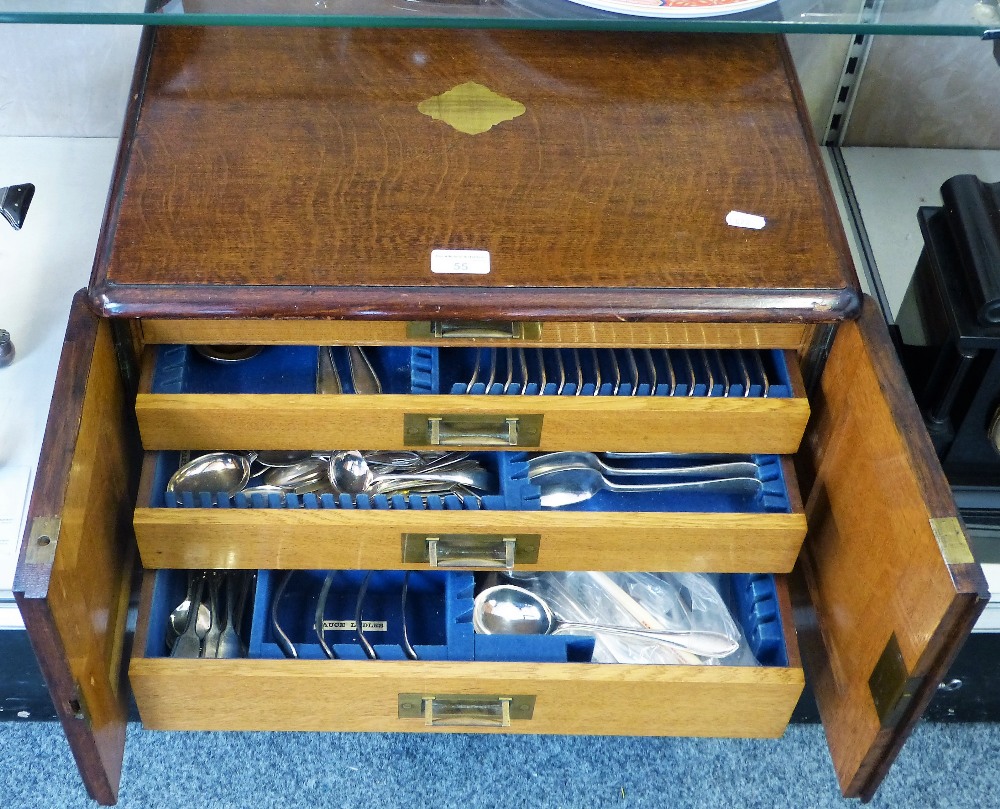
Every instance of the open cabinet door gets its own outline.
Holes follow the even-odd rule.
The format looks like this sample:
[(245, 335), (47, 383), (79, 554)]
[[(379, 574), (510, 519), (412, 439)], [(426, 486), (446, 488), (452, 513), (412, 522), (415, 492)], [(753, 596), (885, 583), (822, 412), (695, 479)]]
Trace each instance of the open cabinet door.
[(866, 299), (861, 320), (840, 326), (818, 388), (812, 396), (812, 418), (800, 461), (809, 533), (796, 570), (796, 617), (806, 672), (816, 698), (843, 795), (870, 799), (933, 695), (938, 684), (988, 600), (989, 593), (981, 568), (974, 562), (952, 496), (899, 365), (884, 322), (872, 299)]
[(62, 353), (13, 588), (30, 640), (89, 794), (103, 804), (115, 804), (120, 780), (128, 705), (123, 662), (134, 543), (130, 531), (133, 456), (137, 446), (128, 413), (129, 408), (108, 322), (98, 319), (88, 310), (82, 292), (74, 301)]

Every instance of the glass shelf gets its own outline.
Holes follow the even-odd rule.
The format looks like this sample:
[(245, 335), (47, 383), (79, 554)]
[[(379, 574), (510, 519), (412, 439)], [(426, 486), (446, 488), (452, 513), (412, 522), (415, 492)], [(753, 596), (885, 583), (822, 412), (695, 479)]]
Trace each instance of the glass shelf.
[[(251, 26), (519, 28), (578, 30), (649, 30), (751, 32), (902, 34), (987, 37), (1000, 28), (1000, 12), (996, 0), (779, 0), (531, 0), (149, 0), (0, 0), (0, 23)], [(614, 13), (589, 6), (629, 3), (637, 14)], [(720, 14), (731, 9), (746, 9), (754, 4), (759, 8)]]

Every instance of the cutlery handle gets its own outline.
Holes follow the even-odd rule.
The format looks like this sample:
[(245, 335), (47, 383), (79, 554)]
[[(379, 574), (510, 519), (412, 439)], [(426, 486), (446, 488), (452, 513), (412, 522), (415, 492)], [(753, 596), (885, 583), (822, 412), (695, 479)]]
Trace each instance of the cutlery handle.
[(673, 476), (677, 477), (710, 475), (720, 477), (754, 477), (757, 472), (757, 465), (751, 462), (733, 462), (725, 463), (674, 467), (666, 468), (624, 468), (605, 466), (604, 470), (605, 474), (624, 477), (633, 476)]
[(599, 454), (606, 459), (673, 459), (687, 461), (726, 462), (753, 462), (753, 455), (741, 455), (702, 453), (649, 452), (606, 451)]
[(348, 347), (351, 375), (355, 394), (380, 394), (383, 390), (370, 362), (361, 347), (352, 345)]
[(642, 626), (648, 629), (665, 629), (665, 623), (643, 606), (604, 572), (590, 572), (590, 578), (611, 598)]
[(604, 487), (611, 491), (629, 493), (671, 491), (710, 491), (735, 494), (756, 494), (762, 487), (761, 481), (756, 478), (742, 477), (735, 478), (721, 478), (695, 481), (673, 482), (658, 484), (617, 484), (606, 480)]
[(625, 637), (641, 638), (647, 641), (664, 644), (673, 648), (689, 652), (702, 657), (719, 658), (726, 657), (738, 649), (738, 643), (723, 634), (707, 632), (676, 632), (567, 621), (560, 622), (553, 634), (573, 634), (574, 630)]

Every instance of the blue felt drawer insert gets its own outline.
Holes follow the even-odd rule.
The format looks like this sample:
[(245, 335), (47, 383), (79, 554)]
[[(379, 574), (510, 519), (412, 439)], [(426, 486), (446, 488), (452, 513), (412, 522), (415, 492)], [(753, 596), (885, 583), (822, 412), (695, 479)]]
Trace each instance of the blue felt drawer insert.
[[(471, 624), (477, 574), (455, 571), (412, 571), (408, 579), (406, 635), (421, 660), (515, 662), (590, 662), (594, 640), (583, 636), (504, 636), (476, 635)], [(720, 592), (745, 636), (756, 659), (763, 666), (788, 666), (788, 660), (774, 576), (767, 574), (732, 574), (719, 577)], [(363, 603), (364, 634), (382, 660), (406, 660), (402, 642), (402, 571), (374, 571)], [(279, 624), (302, 659), (326, 659), (315, 632), (315, 611), (326, 571), (294, 571), (278, 605)], [(367, 571), (335, 571), (324, 614), (328, 627), (323, 637), (338, 659), (366, 659), (353, 624), (359, 590)], [(245, 612), (241, 634), (251, 659), (284, 659), (271, 625), (271, 609), (275, 590), (282, 571), (258, 571), (255, 590)], [(186, 571), (161, 570), (156, 573), (144, 655), (151, 658), (169, 656), (166, 638), (169, 613), (184, 599), (187, 581)]]
[[(364, 348), (386, 394), (427, 394), (609, 396), (784, 398), (792, 396), (790, 374), (782, 351), (765, 349), (674, 349), (446, 348), (382, 346)], [(187, 345), (164, 345), (156, 348), (156, 365), (150, 392), (157, 394), (292, 394), (315, 393), (318, 350), (315, 346), (266, 346), (255, 356), (242, 361), (223, 363), (209, 360)], [(353, 393), (346, 347), (337, 346), (330, 349), (346, 395)]]
[[(602, 491), (579, 503), (546, 510), (601, 512), (686, 512), (711, 513), (790, 513), (791, 507), (780, 455), (758, 455), (752, 457), (757, 466), (757, 476), (764, 485), (757, 494), (733, 494), (721, 492), (620, 492)], [(680, 476), (667, 479), (641, 475), (615, 478), (617, 483), (646, 484), (668, 481), (681, 482), (692, 478)], [(538, 501), (540, 489), (527, 480), (524, 487), (525, 508), (542, 508)], [(661, 458), (654, 461), (644, 461), (648, 465), (654, 462), (657, 467), (669, 468), (683, 462)], [(615, 467), (637, 467), (641, 462), (635, 460), (613, 460)]]
[[(144, 653), (145, 657), (158, 657), (169, 656), (169, 649), (166, 641), (170, 613), (185, 600), (188, 582), (188, 572), (183, 570), (159, 570), (155, 576)], [(247, 598), (237, 630), (245, 645), (250, 637), (256, 609), (255, 592), (260, 587), (251, 585), (247, 593)], [(203, 586), (202, 603), (208, 604), (208, 581)], [(248, 575), (258, 576), (257, 571), (247, 571)], [(224, 609), (224, 602), (219, 608)]]
[[(407, 637), (421, 660), (473, 660), (473, 630), (471, 620), (473, 577), (471, 573), (428, 571), (415, 572), (409, 576), (407, 599)], [(363, 620), (367, 628), (364, 634), (381, 660), (406, 660), (402, 642), (402, 571), (375, 571), (372, 576), (364, 598)], [(279, 624), (294, 646), (301, 659), (326, 659), (315, 630), (315, 612), (326, 571), (296, 571), (291, 577), (278, 605)], [(338, 659), (367, 659), (353, 625), (359, 591), (367, 571), (334, 571), (324, 614), (329, 627), (323, 637)], [(250, 650), (250, 657), (269, 659), (285, 658), (273, 633), (270, 612), (279, 571), (260, 571)]]
[(512, 348), (443, 348), (438, 353), (441, 392), (478, 395), (651, 396), (758, 398), (763, 397), (791, 397), (790, 379), (783, 353), (777, 350), (701, 349), (546, 349), (516, 347)]
[[(237, 362), (216, 362), (205, 358), (187, 345), (163, 345), (156, 349), (156, 366), (150, 392), (158, 394), (200, 393), (205, 394), (292, 394), (315, 393), (318, 349), (312, 346), (266, 346), (255, 357)], [(386, 394), (431, 393), (436, 385), (436, 365), (433, 348), (380, 347), (365, 349)], [(345, 393), (353, 393), (346, 348), (334, 346), (331, 351)]]
[[(230, 499), (222, 493), (203, 492), (169, 496), (165, 491), (170, 477), (180, 464), (180, 452), (156, 452), (153, 467), (151, 507), (184, 508), (268, 508), (342, 509), (497, 510), (534, 511), (541, 509), (539, 489), (528, 480), (527, 453), (493, 452), (474, 453), (473, 457), (494, 474), (499, 490), (478, 497), (395, 495), (391, 498), (384, 496), (318, 494), (253, 496), (249, 497), (241, 493)], [(557, 510), (602, 512), (791, 513), (789, 487), (783, 473), (780, 455), (753, 456), (763, 488), (756, 496), (706, 492), (629, 493), (601, 492), (587, 500)], [(627, 479), (631, 482), (650, 483), (651, 478), (639, 476)], [(656, 465), (666, 467), (678, 462), (658, 458)], [(638, 461), (614, 460), (615, 465), (625, 467)], [(254, 477), (250, 485), (260, 480)]]
[[(525, 502), (524, 484), (527, 476), (526, 456), (521, 453), (475, 453), (470, 456), (492, 473), (497, 482), (498, 490), (478, 497), (451, 495), (362, 495), (308, 493), (300, 495), (290, 493), (283, 496), (275, 493), (267, 495), (254, 494), (249, 497), (241, 492), (230, 498), (222, 492), (167, 494), (167, 486), (171, 476), (180, 466), (181, 453), (166, 451), (154, 455), (151, 507), (184, 508), (252, 508), (279, 509), (283, 508), (385, 510), (389, 509), (448, 510), (522, 510)], [(261, 482), (259, 470), (248, 485), (253, 486)]]

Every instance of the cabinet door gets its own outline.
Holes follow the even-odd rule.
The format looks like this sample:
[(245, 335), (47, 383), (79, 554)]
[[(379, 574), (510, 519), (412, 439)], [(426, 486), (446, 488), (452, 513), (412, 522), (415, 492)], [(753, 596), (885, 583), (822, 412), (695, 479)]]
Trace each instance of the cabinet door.
[(14, 583), (14, 594), (51, 695), (90, 795), (105, 805), (116, 802), (123, 755), (128, 704), (123, 661), (134, 550), (130, 529), (136, 434), (126, 413), (131, 406), (122, 383), (110, 326), (90, 313), (81, 294), (74, 301), (63, 349)]
[(952, 495), (897, 361), (883, 321), (873, 301), (866, 300), (861, 320), (840, 326), (815, 396), (807, 441), (800, 456), (800, 473), (810, 531), (797, 567), (796, 617), (807, 677), (815, 693), (840, 785), (845, 796), (870, 798), (933, 695), (937, 685), (990, 596), (981, 568), (973, 561)]

